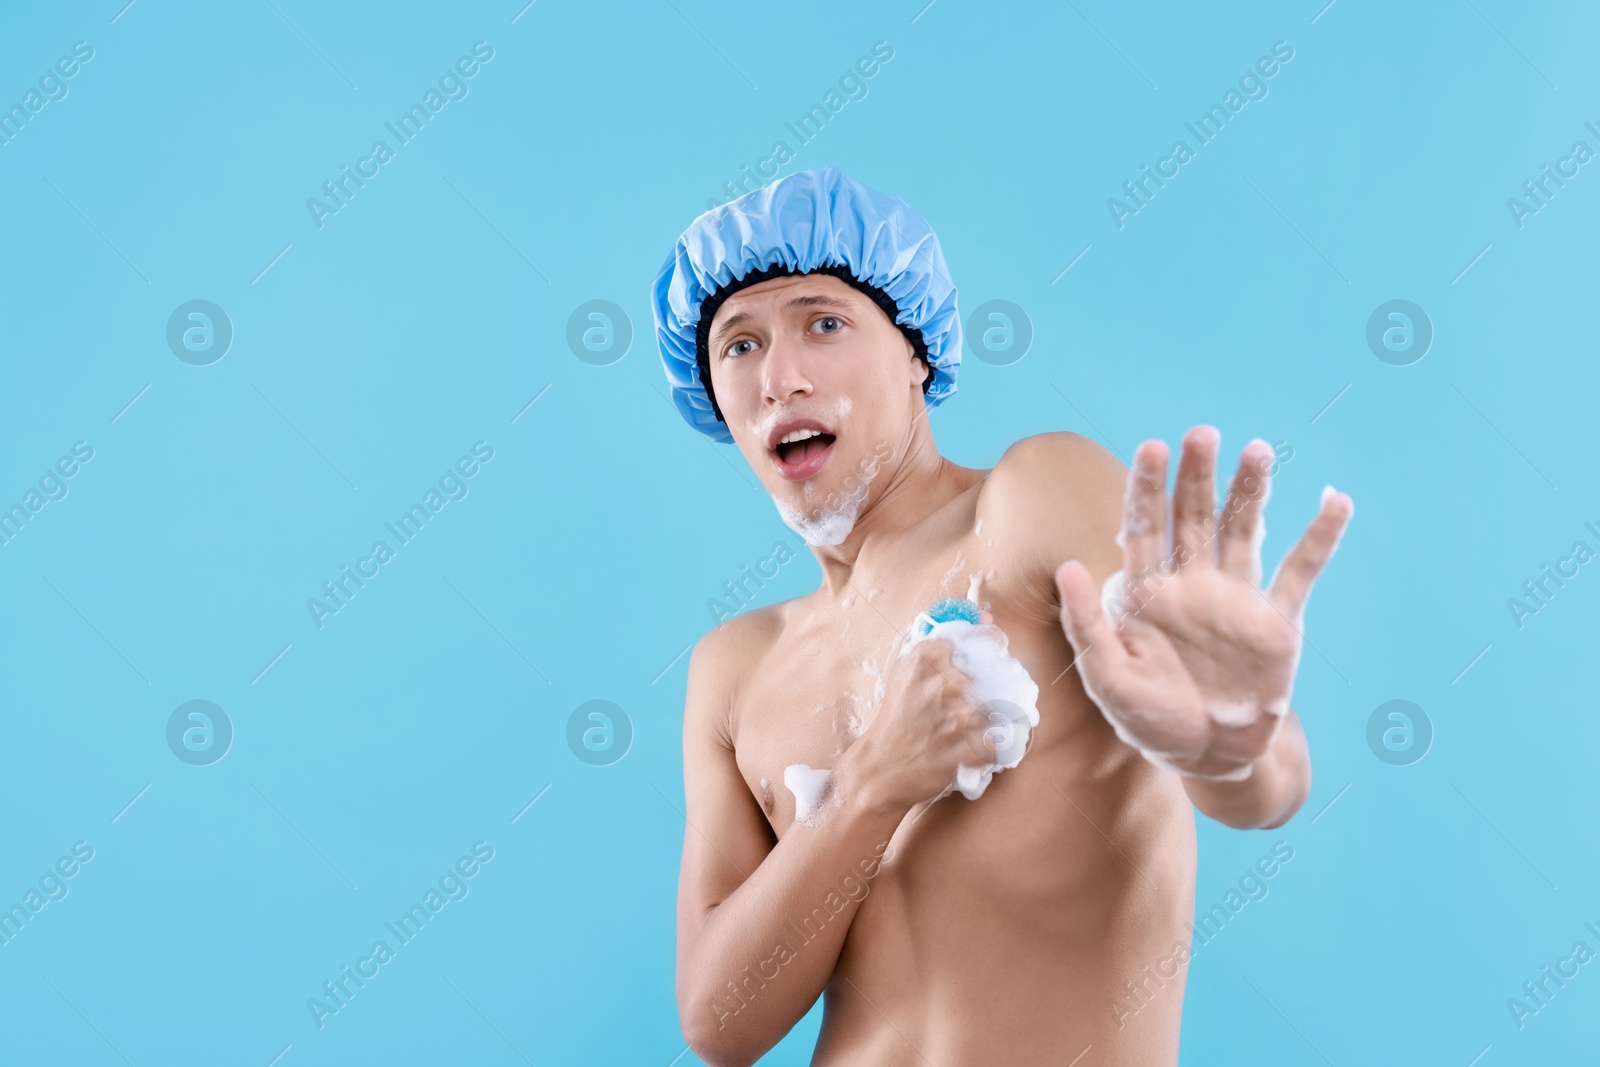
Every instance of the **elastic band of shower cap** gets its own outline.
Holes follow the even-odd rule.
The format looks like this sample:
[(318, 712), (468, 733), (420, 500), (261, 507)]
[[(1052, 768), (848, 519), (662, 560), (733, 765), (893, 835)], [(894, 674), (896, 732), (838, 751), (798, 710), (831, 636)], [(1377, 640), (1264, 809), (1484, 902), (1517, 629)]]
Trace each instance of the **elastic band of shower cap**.
[(709, 379), (705, 337), (717, 307), (733, 293), (758, 281), (791, 274), (829, 273), (866, 293), (907, 336), (932, 371), (924, 385), (924, 403), (931, 409), (955, 392), (963, 342), (956, 293), (937, 238), (928, 223), (901, 199), (865, 187), (834, 167), (795, 173), (698, 216), (678, 239), (652, 286), (652, 305), (659, 348), (674, 404), (689, 425), (722, 443), (733, 439), (704, 383)]

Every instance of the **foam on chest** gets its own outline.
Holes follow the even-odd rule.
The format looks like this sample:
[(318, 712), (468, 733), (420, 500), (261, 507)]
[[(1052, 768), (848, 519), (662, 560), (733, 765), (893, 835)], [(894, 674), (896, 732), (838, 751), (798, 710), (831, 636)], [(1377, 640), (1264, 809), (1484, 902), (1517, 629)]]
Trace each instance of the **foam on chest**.
[[(785, 769), (798, 764), (825, 769), (833, 767), (870, 721), (874, 702), (881, 698), (883, 674), (889, 652), (887, 646), (874, 649), (853, 641), (849, 649), (796, 646), (780, 671), (764, 671), (760, 684), (741, 692), (734, 743), (739, 768), (757, 799), (773, 798), (761, 806), (775, 827), (787, 827), (794, 804), (794, 783), (802, 780)], [(816, 776), (813, 786), (801, 786), (804, 795), (820, 794), (825, 774)]]

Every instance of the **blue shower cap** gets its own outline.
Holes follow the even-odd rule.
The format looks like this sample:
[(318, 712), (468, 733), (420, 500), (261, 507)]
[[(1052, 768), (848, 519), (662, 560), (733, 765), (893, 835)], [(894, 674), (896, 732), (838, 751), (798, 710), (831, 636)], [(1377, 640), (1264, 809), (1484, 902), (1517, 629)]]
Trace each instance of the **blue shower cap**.
[(935, 234), (924, 219), (900, 199), (865, 187), (833, 166), (817, 170), (797, 172), (699, 215), (678, 239), (652, 286), (652, 305), (659, 348), (675, 406), (690, 425), (720, 442), (734, 440), (715, 410), (700, 377), (699, 352), (705, 334), (700, 319), (709, 299), (712, 316), (722, 300), (742, 286), (782, 274), (824, 272), (833, 274), (871, 295), (923, 354), (932, 372), (923, 397), (930, 409), (955, 392), (962, 340), (956, 293)]

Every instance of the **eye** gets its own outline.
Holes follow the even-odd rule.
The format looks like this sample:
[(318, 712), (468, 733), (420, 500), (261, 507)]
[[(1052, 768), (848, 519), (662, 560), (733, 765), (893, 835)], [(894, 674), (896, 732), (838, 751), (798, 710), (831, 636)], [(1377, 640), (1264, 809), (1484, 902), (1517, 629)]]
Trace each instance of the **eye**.
[(730, 344), (725, 351), (725, 356), (735, 356), (748, 354), (748, 350), (742, 349), (741, 346), (749, 345), (753, 346), (755, 342), (748, 340), (742, 340)]
[(825, 333), (834, 333), (839, 331), (844, 325), (841, 319), (833, 316), (825, 316), (814, 321), (812, 324), (813, 329), (819, 325), (831, 323), (834, 328), (821, 331)]

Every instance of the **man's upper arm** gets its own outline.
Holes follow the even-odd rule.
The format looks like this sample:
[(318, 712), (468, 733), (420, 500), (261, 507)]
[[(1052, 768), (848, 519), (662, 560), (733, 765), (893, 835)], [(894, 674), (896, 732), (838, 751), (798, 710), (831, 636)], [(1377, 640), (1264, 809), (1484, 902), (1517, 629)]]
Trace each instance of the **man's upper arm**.
[(685, 706), (683, 743), (686, 823), (678, 895), (678, 980), (681, 994), (700, 930), (711, 911), (738, 888), (761, 863), (775, 843), (771, 831), (736, 764), (730, 730), (730, 698), (736, 684), (743, 626), (724, 625), (703, 636), (691, 656)]

